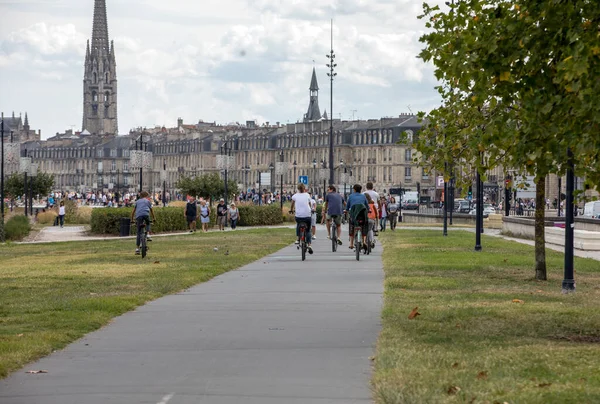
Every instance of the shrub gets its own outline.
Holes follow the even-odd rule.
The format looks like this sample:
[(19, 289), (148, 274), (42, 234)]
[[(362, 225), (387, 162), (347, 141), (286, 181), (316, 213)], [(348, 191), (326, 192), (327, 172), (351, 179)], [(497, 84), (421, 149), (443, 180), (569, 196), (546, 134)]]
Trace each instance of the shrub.
[(184, 208), (187, 202), (183, 201), (172, 201), (174, 202), (169, 202), (169, 207), (173, 207)]
[(272, 225), (281, 224), (283, 221), (283, 216), (279, 204), (273, 204), (271, 205), (261, 205), (263, 206), (251, 205), (239, 206), (238, 208), (240, 215), (239, 226), (249, 226)]
[(58, 215), (54, 210), (49, 210), (47, 211), (38, 213), (37, 218), (38, 223), (41, 224), (53, 224), (55, 219)]
[(91, 222), (91, 218), (93, 209), (90, 207), (84, 206), (78, 208), (77, 213), (74, 224), (90, 224)]
[(19, 241), (28, 236), (31, 229), (29, 218), (25, 216), (13, 216), (6, 222), (5, 227), (5, 235), (7, 240), (15, 241)]
[[(120, 222), (122, 218), (130, 219), (133, 208), (99, 208), (92, 210), (91, 217), (91, 232), (97, 234), (109, 234), (118, 235), (120, 228)], [(187, 229), (187, 224), (183, 214), (182, 208), (172, 207), (154, 208), (156, 219), (152, 226), (152, 232), (159, 233), (163, 232), (182, 231)], [(130, 234), (135, 234), (135, 226), (130, 227)]]

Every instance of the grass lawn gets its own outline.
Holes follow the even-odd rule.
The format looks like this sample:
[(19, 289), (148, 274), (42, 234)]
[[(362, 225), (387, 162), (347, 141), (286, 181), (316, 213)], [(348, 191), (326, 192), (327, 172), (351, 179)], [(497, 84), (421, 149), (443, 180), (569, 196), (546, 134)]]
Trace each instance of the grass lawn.
[(124, 240), (24, 245), (12, 244), (0, 247), (0, 377), (5, 377), (11, 372), (105, 325), (113, 318), (161, 296), (174, 293), (256, 260), (293, 242), (294, 234), (288, 229), (263, 229), (222, 233), (216, 232), (175, 237), (157, 238), (150, 244), (149, 256), (144, 260), (133, 254), (135, 245), (134, 240)]
[[(379, 234), (384, 248), (383, 259), (386, 276), (382, 332), (379, 339), (374, 365), (373, 388), (377, 403), (600, 403), (600, 261), (575, 258), (577, 294), (561, 295), (563, 255), (547, 249), (549, 281), (534, 281), (534, 258), (533, 247), (492, 237), (482, 237), (483, 253), (473, 252), (475, 234), (453, 230), (445, 239), (438, 231), (400, 230)], [(408, 316), (416, 306), (420, 315), (411, 321)]]

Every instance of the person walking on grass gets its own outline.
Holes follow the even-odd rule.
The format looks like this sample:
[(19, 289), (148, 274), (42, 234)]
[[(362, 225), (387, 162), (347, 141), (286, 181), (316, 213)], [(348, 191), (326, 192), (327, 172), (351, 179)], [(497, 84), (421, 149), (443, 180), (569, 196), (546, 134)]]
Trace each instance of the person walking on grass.
[(202, 200), (201, 202), (200, 211), (200, 216), (202, 227), (203, 232), (208, 232), (208, 225), (210, 221), (210, 209), (207, 205), (206, 200)]
[(64, 224), (64, 220), (66, 212), (64, 201), (62, 201), (60, 202), (59, 211), (59, 215), (60, 227), (63, 228)]
[(231, 224), (231, 230), (235, 230), (240, 217), (239, 212), (239, 211), (236, 206), (235, 203), (231, 203), (228, 213), (230, 222)]
[(198, 214), (197, 203), (195, 197), (191, 196), (188, 200), (187, 204), (186, 204), (184, 216), (185, 216), (187, 221), (190, 233), (196, 232), (196, 222), (198, 218)]
[(219, 230), (224, 231), (227, 224), (227, 206), (226, 206), (223, 198), (221, 198), (217, 206), (217, 223), (219, 227)]

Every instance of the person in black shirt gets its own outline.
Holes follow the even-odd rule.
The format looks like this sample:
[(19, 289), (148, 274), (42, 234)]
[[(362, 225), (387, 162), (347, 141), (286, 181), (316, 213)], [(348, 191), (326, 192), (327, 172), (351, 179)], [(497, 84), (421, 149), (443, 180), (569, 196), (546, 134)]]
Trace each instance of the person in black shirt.
[(185, 216), (191, 233), (196, 231), (196, 222), (198, 217), (197, 208), (197, 204), (194, 196), (189, 198), (185, 208)]
[(225, 229), (226, 224), (227, 220), (227, 210), (228, 210), (223, 198), (221, 198), (218, 205), (217, 206), (217, 223), (221, 231), (224, 231)]

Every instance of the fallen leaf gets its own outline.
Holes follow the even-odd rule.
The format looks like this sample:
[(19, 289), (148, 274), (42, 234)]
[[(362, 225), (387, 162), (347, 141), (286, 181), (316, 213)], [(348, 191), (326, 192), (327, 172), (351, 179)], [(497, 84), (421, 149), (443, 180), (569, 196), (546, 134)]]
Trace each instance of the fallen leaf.
[(459, 367), (459, 363), (454, 363), (452, 366), (452, 368), (458, 368)]
[(21, 333), (22, 334), (18, 334), (17, 337), (22, 337), (25, 335)]
[(547, 387), (552, 385), (552, 383), (542, 383), (538, 384), (538, 387)]
[(447, 391), (448, 394), (451, 395), (457, 394), (461, 389), (457, 386), (450, 386)]
[(482, 371), (478, 373), (477, 378), (477, 379), (482, 380), (483, 380), (487, 379), (488, 375), (488, 372), (486, 371)]
[(523, 304), (524, 302), (523, 300), (517, 299), (513, 299), (512, 303), (513, 302), (514, 303), (518, 303)]
[(543, 290), (537, 290), (537, 293), (543, 293)]
[(415, 319), (420, 313), (418, 311), (418, 306), (411, 311), (411, 312), (408, 317), (408, 319)]
[(155, 261), (154, 264), (160, 264), (160, 261)]
[(48, 373), (48, 371), (46, 370), (32, 370), (25, 372), (28, 374), (33, 374)]

